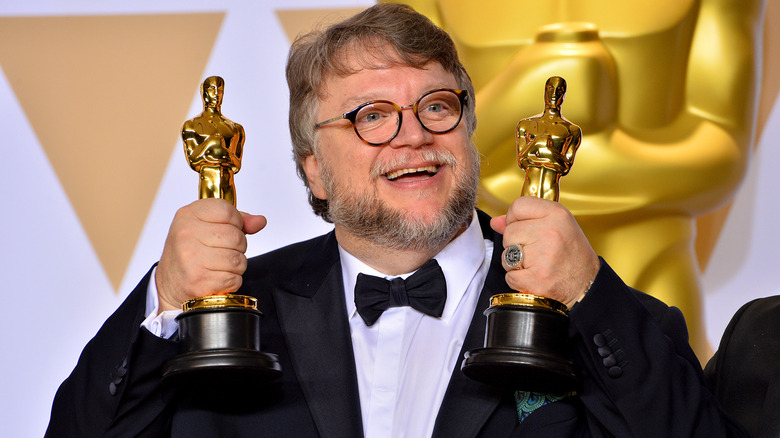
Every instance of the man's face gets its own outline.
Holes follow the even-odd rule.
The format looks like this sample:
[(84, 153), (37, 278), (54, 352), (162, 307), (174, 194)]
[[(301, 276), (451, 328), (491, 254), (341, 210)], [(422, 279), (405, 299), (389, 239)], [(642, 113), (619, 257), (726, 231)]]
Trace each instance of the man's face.
[[(314, 196), (329, 200), (331, 217), (338, 228), (383, 246), (401, 249), (436, 247), (452, 238), (470, 218), (474, 207), (479, 168), (476, 152), (469, 140), (465, 125), (462, 121), (454, 130), (445, 134), (432, 134), (422, 127), (411, 109), (404, 109), (400, 132), (389, 144), (372, 147), (359, 138), (348, 120), (340, 120), (319, 128), (318, 154), (307, 158), (304, 165)], [(399, 106), (411, 105), (425, 92), (439, 88), (458, 88), (456, 80), (437, 63), (430, 63), (423, 70), (395, 64), (386, 68), (363, 69), (346, 77), (330, 76), (324, 83), (325, 98), (320, 102), (316, 119), (322, 121), (344, 113), (367, 101), (380, 99), (394, 102)]]

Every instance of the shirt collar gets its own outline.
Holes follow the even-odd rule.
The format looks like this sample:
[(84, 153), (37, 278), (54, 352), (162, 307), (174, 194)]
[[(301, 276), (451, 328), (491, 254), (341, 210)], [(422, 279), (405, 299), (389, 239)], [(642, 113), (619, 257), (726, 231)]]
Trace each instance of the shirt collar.
[[(476, 212), (474, 212), (471, 222), (465, 231), (448, 244), (434, 257), (439, 264), (445, 276), (447, 287), (447, 298), (441, 319), (446, 322), (452, 316), (462, 299), (471, 280), (485, 261), (485, 243)], [(339, 251), (341, 262), (348, 317), (352, 318), (356, 312), (354, 300), (354, 289), (358, 273), (386, 278), (400, 277), (404, 279), (415, 272), (411, 272), (396, 276), (384, 274), (370, 267), (346, 251), (339, 245)]]

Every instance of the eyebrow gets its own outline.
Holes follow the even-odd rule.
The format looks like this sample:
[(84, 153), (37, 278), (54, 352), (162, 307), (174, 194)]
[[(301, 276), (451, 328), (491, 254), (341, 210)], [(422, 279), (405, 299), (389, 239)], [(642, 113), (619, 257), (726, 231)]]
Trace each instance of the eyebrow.
[(388, 100), (386, 99), (379, 99), (375, 97), (368, 97), (371, 95), (367, 95), (363, 96), (359, 96), (353, 97), (349, 99), (344, 102), (344, 106), (348, 108), (344, 111), (348, 111), (358, 106), (370, 101), (381, 100)]
[[(343, 105), (348, 108), (344, 112), (350, 111), (358, 106), (371, 101), (381, 100), (392, 101), (392, 100), (385, 98), (380, 98), (370, 94), (366, 94), (353, 97), (346, 100)], [(436, 85), (432, 85), (426, 88), (417, 98), (430, 91), (437, 89), (446, 88), (451, 88), (447, 85), (443, 84)], [(398, 106), (398, 102), (393, 102), (396, 103)]]

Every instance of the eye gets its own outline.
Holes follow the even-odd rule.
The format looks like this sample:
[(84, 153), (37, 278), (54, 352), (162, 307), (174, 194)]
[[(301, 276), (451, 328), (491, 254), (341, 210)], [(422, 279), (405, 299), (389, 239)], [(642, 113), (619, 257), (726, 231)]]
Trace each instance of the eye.
[(358, 129), (370, 129), (384, 124), (397, 118), (397, 114), (393, 106), (389, 104), (381, 102), (367, 105), (360, 109), (356, 115), (354, 123)]
[(370, 113), (362, 114), (361, 117), (360, 122), (370, 123), (379, 121), (381, 119), (382, 115), (376, 112), (372, 112)]
[(424, 110), (424, 111), (431, 112), (439, 112), (443, 111), (444, 107), (445, 106), (441, 103), (432, 103), (427, 106)]
[(457, 96), (453, 93), (445, 91), (438, 91), (424, 97), (419, 104), (419, 108), (418, 113), (423, 117), (431, 117), (433, 118), (448, 117), (452, 115), (456, 115), (460, 113), (460, 104)]

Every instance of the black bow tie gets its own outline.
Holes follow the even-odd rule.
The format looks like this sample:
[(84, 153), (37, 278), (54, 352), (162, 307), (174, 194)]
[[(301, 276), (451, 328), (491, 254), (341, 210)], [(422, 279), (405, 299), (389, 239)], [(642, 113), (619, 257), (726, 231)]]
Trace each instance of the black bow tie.
[(397, 277), (391, 280), (363, 274), (358, 274), (355, 288), (355, 303), (358, 312), (368, 326), (373, 325), (382, 313), (390, 307), (409, 306), (426, 314), (439, 318), (442, 314), (446, 299), (446, 282), (442, 271), (436, 260), (432, 259), (405, 280)]

